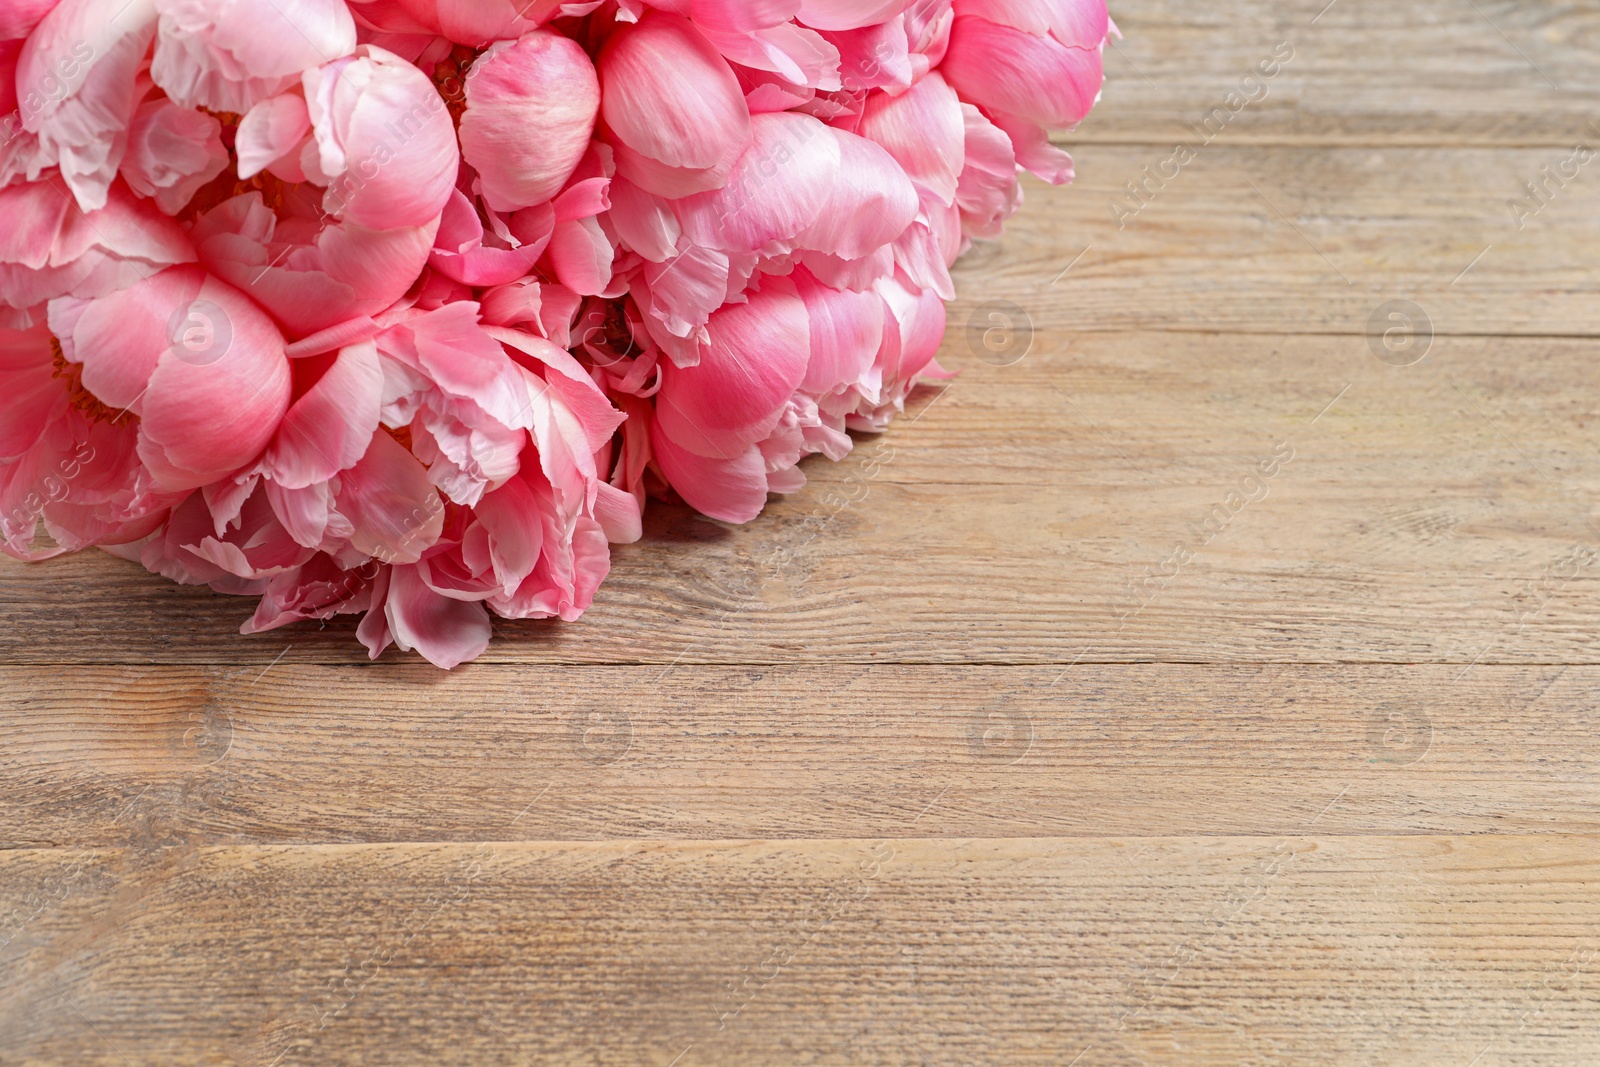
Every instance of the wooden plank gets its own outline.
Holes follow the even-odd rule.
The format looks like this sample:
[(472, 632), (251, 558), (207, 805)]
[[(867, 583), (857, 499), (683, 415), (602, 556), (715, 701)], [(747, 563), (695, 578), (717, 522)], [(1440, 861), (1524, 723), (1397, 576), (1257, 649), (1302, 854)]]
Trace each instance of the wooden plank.
[(959, 265), (957, 323), (977, 304), (1002, 300), (1021, 306), (1039, 328), (1277, 333), (1332, 333), (1365, 336), (1375, 310), (1392, 300), (1419, 304), (1436, 335), (1593, 335), (1600, 331), (1600, 310), (1593, 299), (1592, 251), (1600, 237), (1600, 160), (1576, 169), (1571, 181), (1546, 184), (1537, 200), (1525, 189), (1571, 153), (1545, 149), (1283, 148), (1241, 146), (1220, 142), (1176, 160), (1171, 146), (1088, 145), (1076, 152), (1077, 181), (1060, 190), (1027, 180), (1028, 202), (999, 243), (981, 245)]
[[(1199, 5), (1183, 0), (1119, 0), (1110, 7), (1126, 37), (1105, 53), (1107, 81), (1102, 100), (1074, 139), (1173, 143), (1197, 140), (1193, 131), (1215, 107), (1235, 107), (1217, 138), (1237, 143), (1471, 144), (1536, 145), (1570, 149), (1580, 139), (1595, 144), (1593, 100), (1600, 84), (1600, 14), (1592, 4), (1554, 0), (1537, 3), (1491, 0), (1446, 5), (1387, 3), (1376, 0), (1239, 0), (1223, 5)], [(1262, 78), (1262, 62), (1277, 75)]]
[(891, 835), (911, 821), (923, 836), (994, 837), (1292, 833), (1314, 821), (1318, 834), (1600, 832), (1595, 800), (1600, 738), (1593, 726), (1600, 668), (1169, 666), (986, 667), (694, 668), (483, 668), (434, 679), (426, 667), (322, 668), (284, 664), (272, 669), (86, 668), (66, 690), (53, 669), (0, 669), (0, 848), (416, 841), (783, 838)]
[[(1567, 340), (1439, 338), (1423, 362), (1402, 369), (1380, 361), (1364, 338), (1179, 335), (1073, 335), (1041, 329), (1027, 358), (1003, 368), (979, 361), (955, 332), (946, 350), (962, 377), (844, 464), (808, 463), (813, 484), (737, 530), (664, 505), (652, 510), (644, 543), (617, 549), (615, 570), (583, 623), (501, 623), (490, 661), (624, 663), (1177, 661), (1595, 663), (1597, 532), (1591, 500), (1600, 499), (1590, 345)], [(269, 663), (362, 662), (348, 622), (244, 639), (235, 634), (250, 602), (175, 586), (116, 559), (90, 554), (36, 566), (0, 566), (0, 652), (9, 663)], [(1295, 456), (1268, 479), (1257, 472), (1283, 445)]]
[(910, 822), (889, 840), (734, 843), (572, 843), (196, 848), (0, 852), (0, 899), (13, 908), (47, 902), (6, 948), (0, 979), (0, 1057), (19, 1063), (342, 1064), (397, 1062), (516, 1064), (1071, 1063), (1083, 1065), (1385, 1063), (1457, 1067), (1472, 1062), (1578, 1064), (1592, 1061), (1600, 987), (1599, 839), (1588, 837), (1352, 837), (922, 840)]

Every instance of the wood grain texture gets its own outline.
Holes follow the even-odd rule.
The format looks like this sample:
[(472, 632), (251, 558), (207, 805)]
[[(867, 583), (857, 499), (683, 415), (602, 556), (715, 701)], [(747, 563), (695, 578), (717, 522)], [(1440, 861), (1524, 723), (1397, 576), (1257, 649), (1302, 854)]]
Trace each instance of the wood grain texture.
[[(1387, 3), (1379, 0), (1249, 0), (1207, 5), (1178, 0), (1140, 0), (1111, 7), (1125, 38), (1104, 53), (1107, 82), (1101, 103), (1070, 140), (1171, 143), (1194, 138), (1193, 128), (1233, 92), (1251, 101), (1233, 115), (1221, 136), (1232, 141), (1283, 144), (1541, 145), (1560, 149), (1597, 138), (1593, 101), (1600, 86), (1600, 13), (1592, 4), (1567, 0), (1474, 0), (1470, 3)], [(1274, 78), (1260, 78), (1258, 64), (1286, 54), (1293, 53)]]
[[(1399, 369), (1376, 359), (1365, 338), (1111, 335), (1069, 337), (1041, 330), (1030, 355), (1009, 368), (983, 364), (956, 333), (946, 347), (963, 376), (845, 464), (809, 463), (813, 485), (737, 530), (667, 506), (652, 512), (643, 544), (621, 547), (596, 606), (580, 624), (500, 623), (489, 661), (689, 664), (845, 661), (1048, 663), (1106, 660), (1595, 663), (1597, 528), (1600, 470), (1590, 345), (1570, 340), (1443, 339), (1421, 364)], [(0, 567), (0, 591), (11, 615), (0, 641), (9, 662), (196, 663), (364, 662), (349, 622), (240, 639), (251, 602), (172, 585), (120, 560), (89, 555), (31, 567)], [(1268, 479), (1257, 468), (1286, 443), (1294, 457)], [(1216, 534), (1233, 492), (1245, 501)]]
[[(1071, 136), (1078, 183), (1030, 193), (1006, 237), (962, 261), (942, 362), (962, 373), (842, 465), (807, 464), (811, 484), (738, 530), (662, 504), (579, 625), (502, 624), (485, 660), (446, 676), (395, 653), (368, 665), (347, 623), (238, 638), (249, 602), (167, 584), (106, 555), (0, 567), (0, 1065), (859, 1065), (1584, 1067), (1600, 1061), (1600, 599), (1600, 445), (1594, 360), (1600, 163), (1553, 182), (1576, 144), (1595, 144), (1600, 12), (1566, 0), (1132, 2), (1113, 6), (1126, 38), (1108, 52), (1104, 104)], [(1241, 80), (1283, 45), (1294, 53), (1258, 85)]]
[(0, 986), (0, 1052), (9, 1062), (113, 1065), (127, 1062), (555, 1064), (1069, 1064), (1248, 1064), (1397, 1063), (1454, 1067), (1471, 1062), (1578, 1065), (1592, 1061), (1594, 1016), (1600, 1005), (1599, 840), (1589, 837), (1319, 837), (1312, 834), (1212, 838), (927, 840), (913, 822), (881, 841), (437, 844), (421, 846), (214, 847), (0, 853), (8, 900), (49, 902), (12, 946)]
[(814, 838), (893, 834), (914, 820), (921, 836), (993, 837), (1291, 833), (1315, 820), (1318, 834), (1600, 832), (1592, 769), (1599, 760), (1600, 667), (1355, 667), (1079, 665), (1068, 670), (905, 666), (692, 668), (481, 668), (434, 679), (421, 670), (282, 666), (262, 675), (256, 669), (93, 668), (77, 679), (102, 697), (90, 707), (41, 669), (0, 670), (7, 698), (0, 733), (0, 848), (522, 840)]

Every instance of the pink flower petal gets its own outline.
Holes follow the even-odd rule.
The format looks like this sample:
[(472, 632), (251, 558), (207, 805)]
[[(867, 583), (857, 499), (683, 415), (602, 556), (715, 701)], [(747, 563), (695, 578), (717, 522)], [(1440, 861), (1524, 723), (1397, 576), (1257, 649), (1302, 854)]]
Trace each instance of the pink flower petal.
[(161, 21), (150, 77), (180, 106), (241, 113), (293, 84), (304, 70), (351, 54), (357, 45), (356, 27), (347, 7), (339, 0), (153, 0)]
[(729, 305), (713, 315), (707, 328), (711, 337), (697, 366), (683, 368), (667, 363), (658, 400), (657, 427), (680, 447), (703, 456), (731, 459), (767, 435), (780, 416), (785, 404), (805, 377), (810, 349), (809, 321), (806, 307), (791, 281), (770, 278), (761, 291), (752, 294), (746, 304)]
[(550, 200), (563, 188), (588, 149), (600, 104), (600, 88), (597, 75), (586, 53), (572, 39), (541, 30), (513, 42), (498, 42), (476, 61), (466, 83), (467, 109), (460, 122), (461, 153), (482, 178), (483, 198), (494, 211), (509, 211)]
[(1049, 129), (1073, 128), (1086, 116), (1099, 94), (1103, 77), (1100, 47), (1069, 47), (1050, 37), (1042, 37), (972, 16), (958, 16), (954, 22), (942, 72), (965, 99), (991, 112), (1004, 112)]
[(685, 19), (652, 11), (637, 24), (616, 31), (600, 54), (599, 71), (602, 89), (601, 112), (611, 139), (618, 147), (618, 171), (642, 188), (661, 196), (674, 197), (719, 186), (750, 142), (750, 115), (736, 77), (713, 45)]
[(487, 612), (481, 604), (442, 596), (427, 586), (416, 566), (400, 565), (392, 568), (384, 610), (395, 644), (403, 651), (415, 650), (436, 667), (448, 670), (481, 656), (491, 640), (492, 629)]
[(420, 461), (388, 434), (381, 431), (373, 435), (368, 451), (354, 467), (342, 473), (336, 508), (354, 527), (349, 540), (356, 549), (385, 563), (415, 563), (438, 539), (443, 527), (445, 507)]
[(937, 71), (921, 79), (910, 91), (895, 97), (877, 92), (868, 100), (858, 132), (883, 146), (899, 162), (911, 179), (947, 204), (952, 203), (964, 161), (965, 133), (960, 96)]
[(375, 345), (369, 341), (343, 348), (320, 379), (290, 407), (264, 459), (263, 471), (283, 488), (301, 489), (327, 480), (358, 462), (367, 451), (374, 433), (378, 431), (383, 377)]

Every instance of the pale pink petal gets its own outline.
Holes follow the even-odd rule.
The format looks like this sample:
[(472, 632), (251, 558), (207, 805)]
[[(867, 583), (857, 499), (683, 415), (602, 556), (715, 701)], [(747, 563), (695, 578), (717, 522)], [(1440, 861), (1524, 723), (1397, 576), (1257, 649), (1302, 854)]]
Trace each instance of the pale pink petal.
[(916, 183), (937, 195), (946, 204), (952, 203), (964, 161), (965, 129), (959, 95), (937, 71), (919, 80), (911, 90), (896, 97), (876, 92), (868, 100), (858, 132), (886, 148)]
[(323, 206), (341, 220), (374, 229), (422, 226), (435, 222), (454, 189), (460, 159), (454, 127), (447, 107), (430, 80), (412, 64), (374, 46), (360, 46), (356, 56), (306, 71), (302, 79), (315, 136), (318, 169), (330, 182)]
[(375, 433), (368, 450), (359, 462), (340, 476), (341, 486), (337, 499), (337, 510), (352, 524), (351, 544), (358, 550), (385, 563), (414, 563), (437, 541), (442, 531), (445, 507), (421, 463), (386, 432)]
[(447, 670), (479, 657), (487, 648), (493, 633), (488, 614), (482, 604), (443, 596), (428, 587), (414, 565), (399, 565), (392, 568), (384, 610), (395, 644), (403, 651), (415, 650), (436, 667)]
[(867, 89), (891, 87), (898, 90), (908, 89), (912, 85), (914, 74), (909, 52), (909, 40), (903, 19), (897, 19), (861, 28), (824, 34), (840, 52), (840, 68), (842, 85), (846, 92), (856, 92)]
[(712, 44), (685, 19), (652, 11), (637, 24), (616, 30), (600, 55), (599, 66), (602, 94), (601, 110), (610, 139), (618, 148), (616, 161), (620, 173), (644, 189), (661, 196), (675, 197), (720, 186), (750, 141), (750, 115), (736, 77)]
[(884, 339), (884, 303), (876, 293), (833, 289), (815, 280), (807, 271), (796, 272), (795, 279), (808, 313), (811, 348), (808, 365), (802, 388), (813, 394), (826, 394), (859, 382), (870, 369)]
[(311, 131), (312, 127), (305, 99), (296, 93), (285, 93), (264, 100), (252, 107), (240, 122), (236, 136), (237, 172), (239, 178), (248, 180), (292, 152), (297, 152)]
[(969, 236), (991, 238), (998, 236), (1003, 222), (1014, 214), (1022, 202), (1016, 157), (1010, 138), (971, 104), (963, 104), (966, 129), (966, 161), (957, 190), (956, 203), (961, 212), (964, 228)]
[(610, 543), (635, 543), (643, 537), (641, 506), (637, 499), (630, 493), (603, 482), (596, 485), (598, 490), (595, 508), (595, 516)]
[(378, 348), (424, 373), (446, 394), (471, 400), (478, 408), (507, 427), (527, 426), (526, 394), (520, 373), (499, 343), (479, 323), (479, 305), (463, 300), (425, 314), (415, 314), (378, 336)]
[(102, 208), (127, 146), (127, 131), (140, 95), (137, 83), (142, 61), (154, 35), (156, 19), (151, 0), (65, 0), (45, 17), (25, 44), (17, 65), (17, 92), (23, 128), (36, 135), (43, 160), (58, 164), (62, 176), (83, 210), (91, 211)]
[(899, 238), (916, 218), (919, 206), (917, 190), (895, 159), (875, 141), (829, 127), (827, 131), (839, 148), (840, 164), (828, 198), (813, 224), (798, 239), (803, 247), (847, 259), (858, 259)]
[(610, 209), (607, 218), (625, 247), (656, 263), (665, 262), (677, 254), (682, 229), (668, 201), (645, 191), (624, 178), (618, 177), (612, 183), (609, 190)]
[(150, 76), (178, 105), (241, 114), (297, 81), (303, 71), (348, 56), (357, 46), (356, 26), (342, 0), (154, 0), (161, 21)]
[(752, 141), (724, 187), (683, 199), (674, 206), (687, 236), (699, 246), (733, 252), (786, 252), (791, 242), (818, 218), (840, 176), (840, 147), (828, 127), (810, 116), (791, 113), (768, 113), (751, 117)]
[(509, 211), (547, 201), (559, 193), (588, 149), (600, 104), (600, 88), (597, 75), (586, 53), (572, 39), (540, 30), (513, 42), (498, 42), (477, 59), (466, 81), (467, 108), (459, 123), (462, 155), (481, 177), (483, 198), (493, 210)]
[(374, 316), (391, 306), (408, 291), (428, 262), (438, 224), (436, 219), (426, 226), (373, 230), (351, 223), (337, 223), (309, 232), (302, 226), (283, 225), (263, 204), (260, 194), (253, 192), (228, 200), (200, 218), (190, 233), (207, 269), (245, 292), (267, 309), (293, 338), (305, 337), (363, 315)]
[(227, 169), (229, 158), (221, 137), (221, 124), (215, 117), (177, 106), (163, 99), (143, 104), (135, 115), (129, 131), (129, 145), (120, 170), (129, 187), (139, 196), (153, 198), (163, 212), (177, 216), (198, 190)]
[(719, 31), (702, 25), (701, 29), (709, 41), (729, 60), (755, 70), (771, 72), (790, 83), (827, 91), (838, 91), (842, 86), (840, 75), (840, 54), (838, 48), (814, 30), (788, 24), (746, 31)]
[(262, 469), (275, 483), (290, 489), (303, 488), (328, 479), (359, 461), (370, 445), (371, 436), (378, 430), (383, 377), (375, 346), (369, 341), (344, 348), (313, 386), (290, 407), (264, 459)]

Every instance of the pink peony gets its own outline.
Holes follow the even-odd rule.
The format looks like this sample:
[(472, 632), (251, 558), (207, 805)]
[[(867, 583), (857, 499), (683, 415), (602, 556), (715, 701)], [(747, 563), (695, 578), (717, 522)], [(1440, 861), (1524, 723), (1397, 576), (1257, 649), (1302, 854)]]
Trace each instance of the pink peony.
[(1109, 18), (1096, 0), (158, 0), (16, 0), (0, 19), (0, 353), (0, 549), (27, 560), (97, 545), (169, 579), (258, 600), (245, 634), (349, 614), (373, 658), (392, 645), (449, 669), (486, 651), (494, 617), (578, 619), (610, 570), (610, 545), (638, 540), (649, 499), (672, 495), (720, 521), (752, 521), (773, 494), (800, 490), (805, 456), (846, 457), (857, 434), (883, 431), (920, 382), (936, 379), (953, 263), (972, 240), (994, 237), (1021, 203), (1020, 168), (1060, 183), (1073, 169), (1048, 132), (1077, 124), (1098, 97)]

